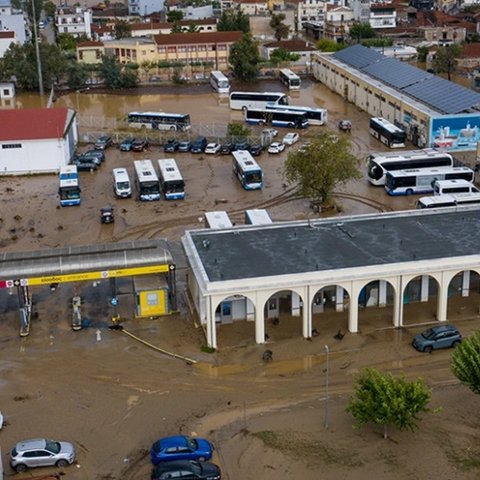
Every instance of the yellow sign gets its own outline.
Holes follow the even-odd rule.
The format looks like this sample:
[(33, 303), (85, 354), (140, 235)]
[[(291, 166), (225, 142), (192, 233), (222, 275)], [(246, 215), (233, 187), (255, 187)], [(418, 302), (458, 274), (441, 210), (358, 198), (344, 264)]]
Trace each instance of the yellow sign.
[(171, 270), (171, 266), (166, 264), (161, 265), (157, 265), (142, 267), (130, 268), (115, 270), (100, 271), (47, 276), (45, 277), (36, 277), (25, 279), (24, 284), (30, 286), (58, 283), (75, 282), (79, 281), (96, 280), (129, 276), (163, 273), (167, 272)]

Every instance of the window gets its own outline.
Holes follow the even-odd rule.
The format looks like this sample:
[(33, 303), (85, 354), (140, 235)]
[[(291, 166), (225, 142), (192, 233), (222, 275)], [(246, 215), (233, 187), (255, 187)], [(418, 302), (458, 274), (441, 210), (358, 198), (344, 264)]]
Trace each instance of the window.
[(3, 144), (2, 147), (2, 149), (7, 149), (18, 148), (22, 148), (22, 145), (20, 144)]

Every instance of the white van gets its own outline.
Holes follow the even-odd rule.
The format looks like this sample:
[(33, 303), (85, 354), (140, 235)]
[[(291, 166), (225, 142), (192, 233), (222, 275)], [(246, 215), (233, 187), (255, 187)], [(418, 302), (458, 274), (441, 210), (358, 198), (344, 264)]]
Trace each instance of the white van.
[(435, 195), (455, 194), (470, 193), (475, 193), (480, 191), (477, 187), (467, 180), (461, 179), (453, 179), (451, 180), (436, 180), (433, 185)]
[(128, 172), (125, 168), (114, 168), (113, 171), (113, 186), (115, 194), (119, 198), (127, 198), (132, 196), (132, 191), (131, 184)]

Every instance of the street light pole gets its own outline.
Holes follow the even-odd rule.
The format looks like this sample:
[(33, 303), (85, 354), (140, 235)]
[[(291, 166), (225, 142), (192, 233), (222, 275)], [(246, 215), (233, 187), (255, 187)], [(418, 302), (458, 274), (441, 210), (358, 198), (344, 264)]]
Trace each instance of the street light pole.
[(42, 97), (44, 95), (44, 91), (42, 73), (40, 54), (39, 45), (38, 43), (37, 24), (35, 8), (35, 1), (31, 0), (32, 5), (32, 9), (33, 27), (35, 39), (35, 47), (37, 64), (37, 68), (39, 87), (39, 93)]
[(328, 345), (325, 345), (326, 357), (326, 367), (325, 374), (326, 372), (325, 383), (325, 400), (324, 421), (324, 428), (328, 430), (328, 412), (329, 394), (328, 390), (329, 386), (329, 349)]

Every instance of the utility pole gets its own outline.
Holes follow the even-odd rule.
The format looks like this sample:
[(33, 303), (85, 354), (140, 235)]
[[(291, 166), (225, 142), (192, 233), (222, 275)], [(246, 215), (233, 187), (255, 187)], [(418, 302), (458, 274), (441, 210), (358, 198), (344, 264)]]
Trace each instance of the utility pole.
[(44, 95), (44, 91), (42, 73), (40, 54), (38, 39), (37, 28), (37, 22), (35, 8), (35, 0), (31, 0), (32, 8), (33, 28), (35, 39), (35, 47), (37, 64), (37, 68), (39, 87), (39, 93), (42, 97)]
[(325, 374), (326, 372), (325, 383), (325, 401), (324, 422), (324, 428), (327, 429), (329, 425), (328, 420), (328, 410), (329, 394), (328, 390), (329, 386), (329, 349), (328, 345), (325, 345), (326, 357), (326, 369)]

